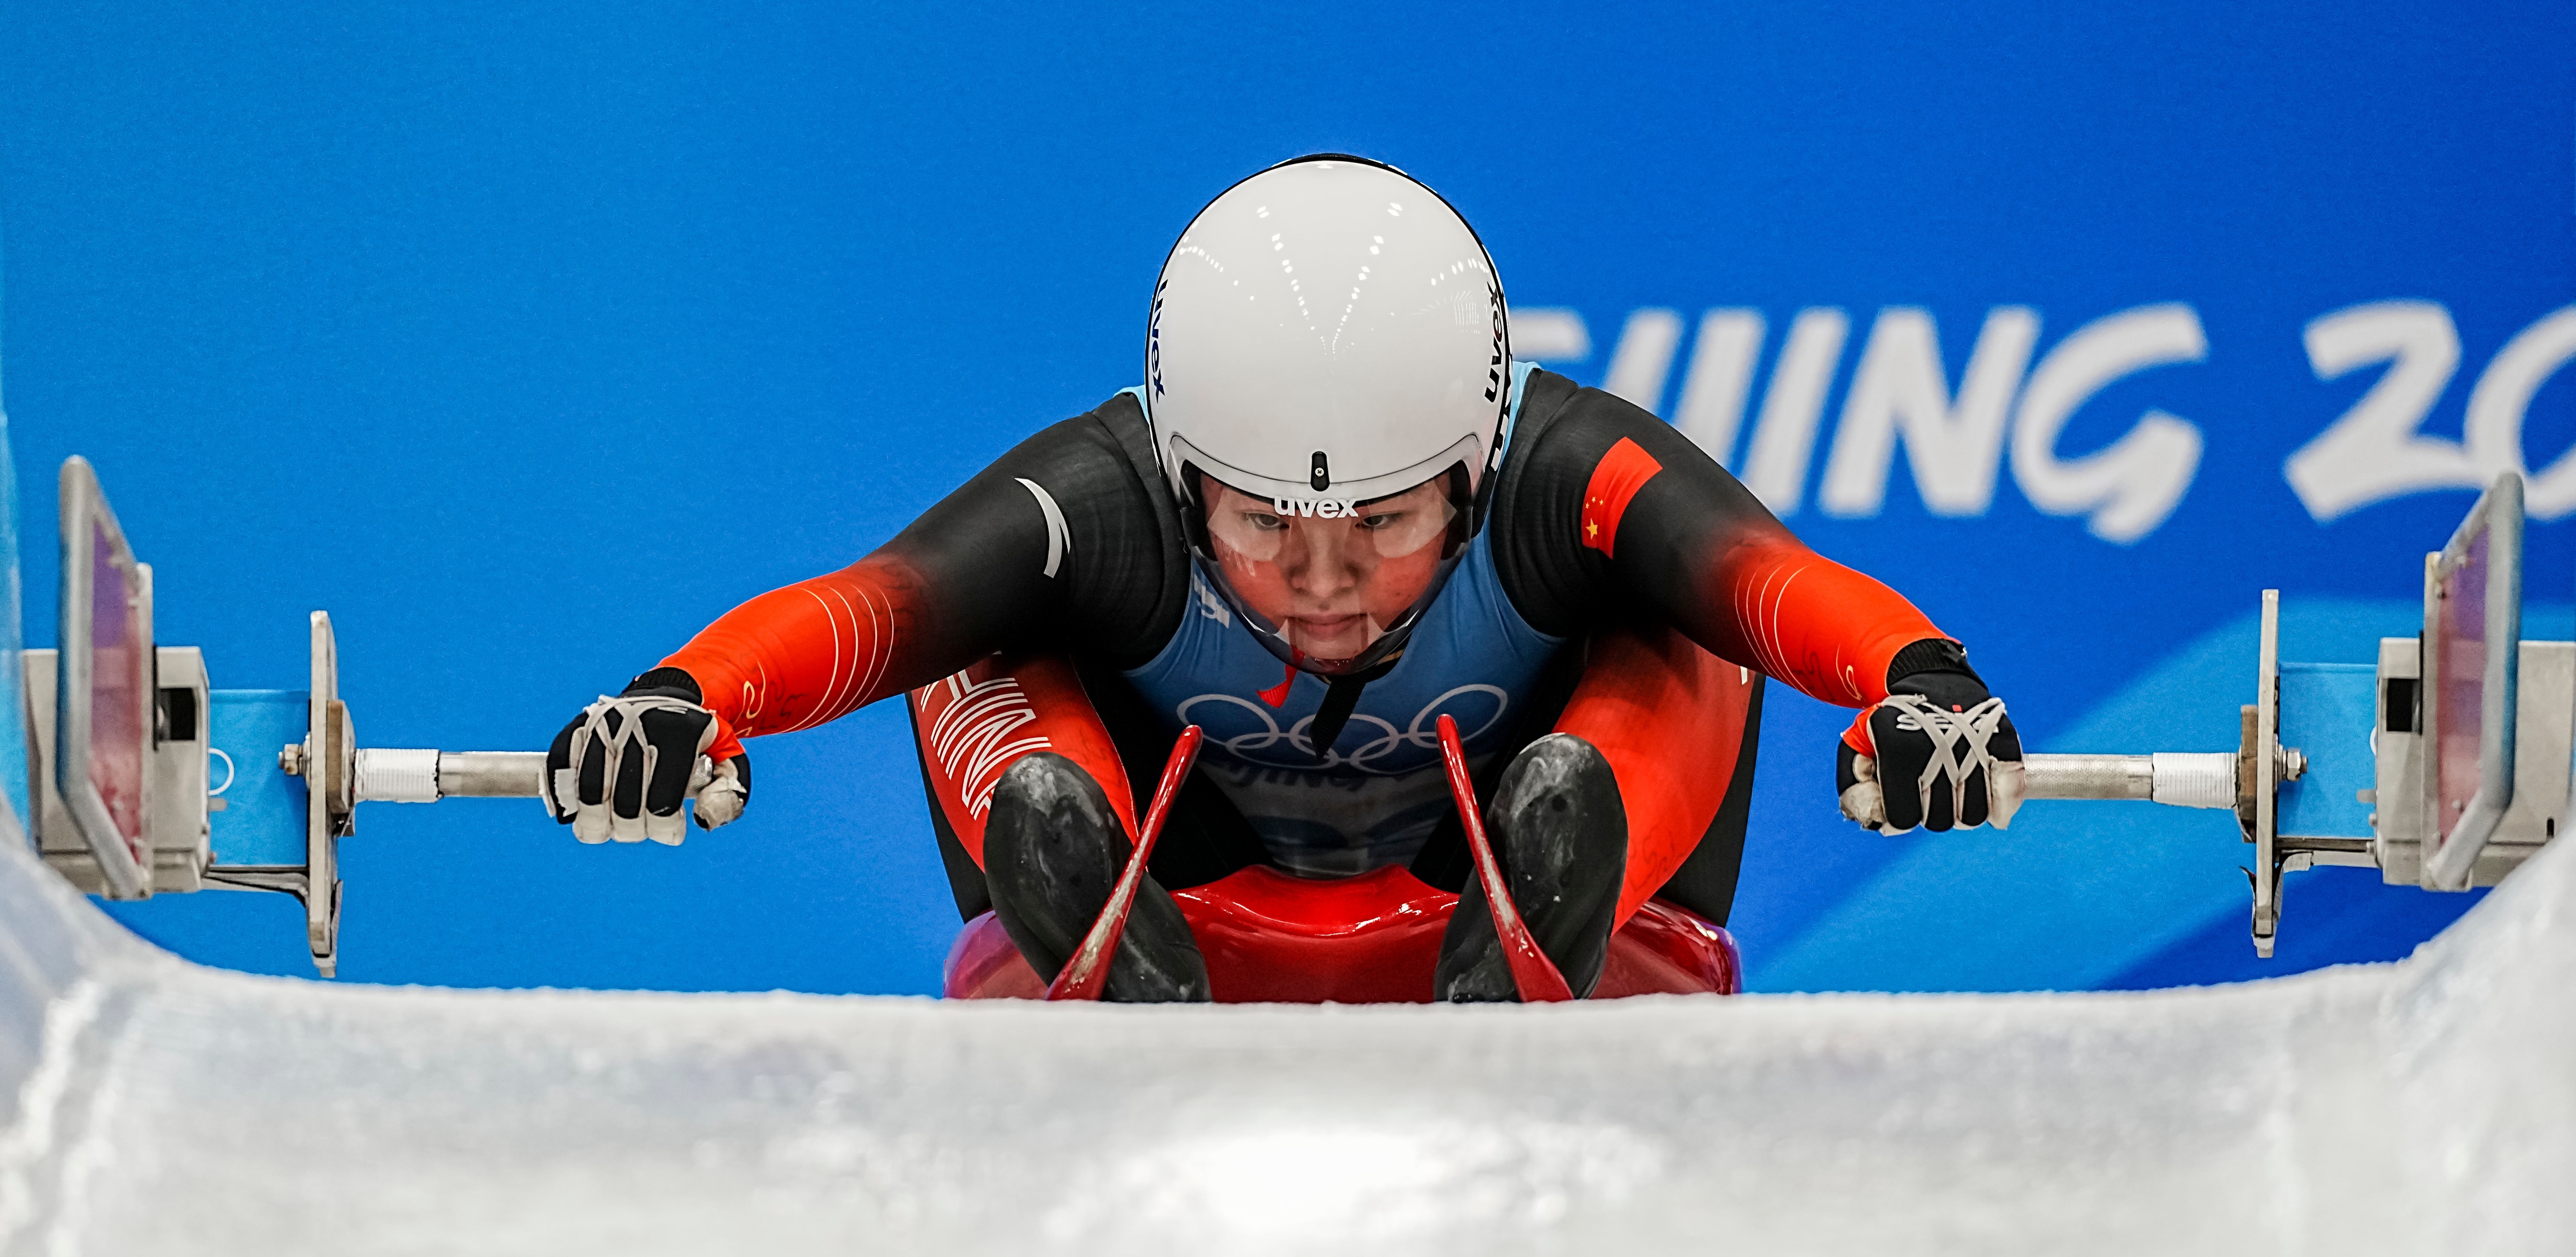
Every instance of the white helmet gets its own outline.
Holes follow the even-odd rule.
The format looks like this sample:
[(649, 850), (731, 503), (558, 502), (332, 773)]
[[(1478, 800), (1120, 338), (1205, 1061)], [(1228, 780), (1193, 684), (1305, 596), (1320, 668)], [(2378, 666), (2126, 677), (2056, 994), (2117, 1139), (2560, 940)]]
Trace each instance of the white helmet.
[[(1499, 456), (1511, 376), (1505, 297), (1491, 260), (1469, 225), (1438, 194), (1389, 166), (1343, 155), (1317, 155), (1277, 165), (1230, 187), (1197, 215), (1171, 251), (1157, 284), (1148, 331), (1145, 395), (1155, 453), (1177, 497), (1198, 564), (1273, 652), (1300, 669), (1331, 675), (1359, 672), (1392, 658), (1477, 530)], [(1211, 481), (1292, 517), (1338, 518), (1437, 481), (1449, 507), (1436, 574), (1410, 607), (1374, 609), (1368, 649), (1344, 658), (1320, 657), (1235, 588), (1208, 535)]]

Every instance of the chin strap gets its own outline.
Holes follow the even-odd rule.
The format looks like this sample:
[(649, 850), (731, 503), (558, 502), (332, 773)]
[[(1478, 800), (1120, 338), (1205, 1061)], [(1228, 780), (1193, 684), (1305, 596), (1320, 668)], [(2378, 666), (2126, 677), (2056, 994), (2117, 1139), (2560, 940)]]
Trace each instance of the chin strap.
[(1318, 761), (1328, 759), (1333, 745), (1345, 728), (1365, 685), (1388, 674), (1401, 656), (1402, 651), (1363, 672), (1329, 678), (1328, 691), (1308, 729), (1308, 740)]

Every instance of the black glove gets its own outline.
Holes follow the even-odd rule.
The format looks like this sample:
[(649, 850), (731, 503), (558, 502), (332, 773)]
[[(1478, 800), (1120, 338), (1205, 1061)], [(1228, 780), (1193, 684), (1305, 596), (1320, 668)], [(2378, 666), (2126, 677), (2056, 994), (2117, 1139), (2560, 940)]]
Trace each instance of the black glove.
[(704, 758), (719, 732), (716, 717), (703, 703), (701, 687), (683, 670), (663, 666), (636, 677), (618, 697), (603, 696), (565, 726), (550, 746), (544, 783), (547, 806), (560, 822), (573, 825), (576, 838), (584, 843), (653, 841), (676, 846), (686, 835), (680, 816), (683, 803), (694, 797), (697, 824), (709, 830), (738, 818), (749, 796), (750, 774), (747, 754), (737, 754), (719, 766)]
[(1991, 823), (2006, 829), (2023, 796), (2022, 749), (2001, 699), (1994, 698), (1967, 661), (1963, 647), (1944, 639), (1929, 639), (1905, 647), (1890, 668), (1889, 698), (1863, 712), (1841, 741), (1837, 779), (1843, 814), (1867, 827), (1894, 835), (1920, 826), (1933, 831)]

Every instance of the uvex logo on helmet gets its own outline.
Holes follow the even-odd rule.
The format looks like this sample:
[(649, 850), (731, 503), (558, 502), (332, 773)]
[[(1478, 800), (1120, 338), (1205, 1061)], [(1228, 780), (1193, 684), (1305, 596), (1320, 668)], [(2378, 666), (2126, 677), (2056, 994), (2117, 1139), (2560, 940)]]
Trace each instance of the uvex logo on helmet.
[(1504, 295), (1497, 279), (1489, 288), (1492, 325), (1492, 356), (1489, 371), (1489, 386), (1484, 396), (1486, 401), (1495, 402), (1499, 400), (1508, 364), (1507, 335), (1507, 318)]

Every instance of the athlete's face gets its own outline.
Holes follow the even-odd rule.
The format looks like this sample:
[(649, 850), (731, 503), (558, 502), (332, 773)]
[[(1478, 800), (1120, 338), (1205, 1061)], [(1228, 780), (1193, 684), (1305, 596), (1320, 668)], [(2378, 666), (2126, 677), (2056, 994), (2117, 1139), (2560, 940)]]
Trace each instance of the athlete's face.
[(1277, 625), (1295, 648), (1323, 663), (1356, 658), (1424, 594), (1437, 574), (1454, 508), (1435, 481), (1394, 496), (1358, 504), (1350, 517), (1320, 518), (1280, 513), (1271, 500), (1252, 497), (1207, 479), (1208, 530), (1213, 549), (1231, 586), (1247, 607)]

